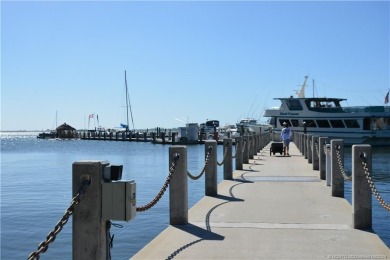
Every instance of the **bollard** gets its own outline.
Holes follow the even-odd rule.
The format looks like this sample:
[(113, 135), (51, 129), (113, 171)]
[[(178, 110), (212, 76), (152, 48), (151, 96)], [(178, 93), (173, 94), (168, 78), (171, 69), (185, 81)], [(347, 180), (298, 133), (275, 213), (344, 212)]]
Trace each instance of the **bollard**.
[(326, 174), (325, 176), (326, 170), (326, 153), (324, 152), (324, 148), (326, 148), (326, 144), (328, 143), (329, 138), (327, 137), (319, 137), (319, 164), (320, 178), (321, 180), (325, 180), (326, 178)]
[(213, 140), (209, 140), (205, 141), (205, 158), (207, 154), (210, 146), (212, 149), (209, 156), (209, 160), (205, 169), (205, 195), (208, 196), (216, 196), (217, 194), (217, 145), (217, 141)]
[(312, 160), (313, 170), (319, 170), (319, 152), (320, 154), (319, 147), (319, 137), (317, 136), (312, 136)]
[(176, 133), (174, 132), (172, 132), (172, 145), (175, 145), (176, 141)]
[(340, 166), (338, 161), (336, 152), (339, 152), (341, 161), (341, 167), (344, 167), (344, 153), (343, 140), (341, 139), (335, 139), (331, 141), (331, 178), (332, 196), (335, 197), (339, 197), (344, 198), (344, 177), (342, 176)]
[(224, 149), (227, 149), (226, 156), (224, 160), (224, 168), (223, 166), (224, 174), (224, 180), (232, 180), (232, 140), (231, 138), (227, 138), (223, 140), (223, 143)]
[(169, 168), (171, 167), (174, 160), (177, 155), (179, 155), (176, 165), (169, 187), (170, 218), (170, 225), (184, 225), (188, 224), (188, 189), (187, 166), (187, 146), (171, 146), (169, 149)]
[(260, 150), (260, 134), (255, 134), (255, 150), (253, 154), (253, 155), (257, 155), (257, 154)]
[(307, 135), (308, 141), (308, 150), (307, 155), (308, 163), (311, 164), (312, 164), (312, 160), (313, 148), (312, 135)]
[(258, 151), (258, 140), (256, 132), (253, 136), (253, 147), (254, 145), (253, 152), (253, 156), (256, 156)]
[(309, 150), (310, 144), (309, 139), (310, 141), (309, 136), (308, 134), (305, 134), (305, 151), (304, 158), (307, 159), (308, 159)]
[(248, 146), (249, 144), (248, 149), (248, 153), (249, 159), (253, 159), (254, 158), (253, 154), (254, 154), (253, 136), (251, 135), (248, 136), (249, 139)]
[(248, 164), (249, 162), (249, 145), (250, 147), (249, 137), (248, 135), (244, 135), (244, 142), (243, 146), (244, 144), (243, 155), (243, 163), (244, 163)]
[(372, 210), (371, 189), (366, 177), (365, 171), (362, 164), (362, 158), (366, 161), (368, 172), (372, 174), (372, 160), (371, 145), (352, 145), (352, 199), (353, 221), (353, 227), (356, 229), (372, 229)]
[(72, 197), (76, 196), (79, 190), (83, 186), (83, 182), (87, 181), (91, 182), (86, 191), (81, 198), (81, 202), (74, 208), (72, 224), (72, 259), (76, 260), (93, 259), (108, 259), (107, 236), (107, 221), (101, 219), (102, 211), (102, 183), (104, 168), (110, 164), (106, 161), (79, 161), (72, 164)]
[(243, 141), (243, 137), (239, 136), (241, 137), (236, 137), (235, 141), (236, 145), (236, 150), (235, 165), (236, 163), (235, 169), (238, 170), (242, 170), (243, 168), (243, 145), (244, 145)]
[(326, 159), (326, 174), (324, 179), (326, 180), (326, 186), (330, 186), (331, 184), (331, 156), (330, 149), (331, 145), (330, 144), (326, 144), (325, 147), (326, 147), (326, 151), (325, 155)]

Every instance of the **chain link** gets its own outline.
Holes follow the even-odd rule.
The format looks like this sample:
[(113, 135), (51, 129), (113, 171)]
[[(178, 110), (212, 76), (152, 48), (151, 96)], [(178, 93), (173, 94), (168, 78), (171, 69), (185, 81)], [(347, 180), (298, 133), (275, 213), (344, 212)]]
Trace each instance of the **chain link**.
[(247, 143), (246, 139), (244, 139), (243, 142), (244, 142), (242, 151), (245, 151)]
[(368, 169), (367, 164), (364, 158), (362, 158), (362, 164), (366, 178), (371, 188), (372, 192), (375, 196), (381, 206), (388, 211), (390, 211), (390, 205), (384, 201), (384, 200), (381, 196), (376, 188), (374, 183), (371, 177)]
[(326, 156), (327, 154), (330, 150), (331, 149), (327, 147), (326, 144), (323, 146), (323, 151)]
[(234, 159), (236, 158), (237, 152), (239, 148), (239, 142), (240, 141), (236, 140), (235, 145), (235, 155), (231, 157)]
[(319, 145), (317, 140), (315, 143), (315, 149), (317, 157), (319, 157)]
[(57, 223), (54, 228), (47, 236), (45, 241), (41, 242), (38, 246), (37, 251), (32, 252), (28, 257), (28, 260), (39, 259), (41, 254), (46, 252), (49, 246), (49, 244), (55, 241), (56, 237), (61, 231), (66, 223), (68, 222), (69, 218), (73, 213), (74, 209), (74, 207), (80, 203), (80, 199), (81, 195), (85, 193), (85, 187), (89, 185), (91, 183), (87, 180), (79, 190), (76, 195), (72, 200), (70, 205), (66, 210), (63, 216)]
[(141, 212), (146, 211), (150, 209), (155, 205), (156, 205), (159, 200), (161, 199), (165, 192), (171, 180), (175, 170), (177, 163), (177, 161), (180, 157), (178, 153), (174, 158), (174, 159), (171, 166), (169, 170), (169, 174), (165, 182), (160, 191), (152, 201), (145, 205), (144, 206), (136, 207), (136, 212)]
[(345, 173), (345, 170), (342, 164), (341, 156), (340, 154), (339, 147), (336, 147), (336, 155), (340, 171), (345, 181), (346, 180), (350, 181), (352, 180), (352, 176), (353, 175), (349, 176)]
[(220, 164), (217, 160), (217, 165), (220, 166), (222, 166), (223, 165), (227, 155), (227, 151), (228, 149), (227, 144), (224, 150), (224, 153), (223, 158), (221, 163)]
[(199, 179), (204, 173), (209, 161), (210, 155), (212, 150), (212, 146), (209, 146), (207, 154), (206, 153), (205, 163), (201, 172), (196, 176), (192, 175), (191, 173), (187, 171), (187, 174), (190, 179), (195, 180)]

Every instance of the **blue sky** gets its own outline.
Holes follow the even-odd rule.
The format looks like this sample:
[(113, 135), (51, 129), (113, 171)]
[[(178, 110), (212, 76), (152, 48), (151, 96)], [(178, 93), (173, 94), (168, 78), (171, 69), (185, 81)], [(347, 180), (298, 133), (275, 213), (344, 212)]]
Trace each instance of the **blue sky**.
[(88, 114), (98, 114), (101, 126), (111, 128), (125, 122), (125, 94), (124, 73), (126, 69), (135, 128), (171, 127), (184, 126), (182, 121), (201, 123), (209, 119), (217, 119), (222, 124), (234, 124), (243, 117), (251, 117), (265, 121), (261, 116), (265, 108), (280, 105), (274, 98), (294, 95), (308, 74), (310, 83), (305, 95), (313, 96), (312, 80), (315, 79), (315, 96), (348, 98), (346, 105), (383, 105), (385, 96), (390, 87), (390, 40), (390, 5), (388, 1), (346, 2), (286, 1), (282, 2), (254, 1), (167, 1), (119, 1), (115, 2), (95, 1), (76, 2), (70, 1), (29, 1), (25, 2), (1, 1), (1, 130), (40, 130), (55, 127), (56, 110), (59, 124), (66, 122), (78, 129), (88, 127)]

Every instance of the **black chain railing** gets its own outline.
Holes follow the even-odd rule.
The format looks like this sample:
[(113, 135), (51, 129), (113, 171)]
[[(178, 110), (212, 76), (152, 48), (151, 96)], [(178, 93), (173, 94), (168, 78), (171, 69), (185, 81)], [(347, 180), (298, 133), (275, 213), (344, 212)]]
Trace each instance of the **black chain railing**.
[(220, 164), (217, 160), (217, 165), (220, 166), (222, 166), (223, 165), (225, 160), (227, 156), (228, 146), (230, 144), (227, 143), (224, 149), (224, 153), (223, 158), (221, 163)]
[(239, 148), (239, 140), (236, 140), (235, 145), (235, 152), (234, 156), (231, 157), (234, 159), (235, 159), (237, 155), (237, 152)]
[(205, 160), (205, 163), (200, 173), (196, 176), (192, 175), (191, 173), (187, 171), (187, 174), (190, 179), (195, 180), (199, 179), (204, 173), (209, 161), (210, 156), (211, 152), (213, 149), (213, 147), (211, 146), (209, 146), (207, 152)]
[(376, 187), (369, 171), (367, 164), (367, 157), (365, 153), (361, 153), (360, 156), (365, 175), (373, 194), (374, 194), (379, 203), (382, 207), (388, 211), (390, 211), (390, 205), (386, 202), (384, 200), (381, 196)]
[(142, 212), (148, 210), (158, 203), (157, 202), (161, 199), (165, 192), (171, 180), (175, 170), (177, 163), (178, 159), (179, 161), (180, 155), (175, 153), (172, 164), (169, 170), (169, 174), (165, 182), (160, 191), (156, 196), (154, 199), (144, 206), (136, 207), (136, 212)]
[(343, 166), (343, 165), (340, 152), (341, 148), (339, 145), (336, 145), (335, 147), (336, 155), (338, 163), (339, 168), (342, 175), (344, 179), (344, 180), (351, 181), (352, 179), (352, 175), (347, 175)]
[(64, 226), (68, 221), (70, 216), (73, 214), (75, 206), (79, 204), (81, 200), (81, 196), (85, 193), (85, 189), (90, 185), (90, 181), (85, 181), (78, 191), (76, 195), (72, 200), (70, 205), (66, 210), (63, 216), (57, 223), (54, 228), (47, 236), (45, 241), (41, 242), (38, 246), (37, 250), (31, 253), (28, 257), (29, 260), (38, 259), (39, 259), (41, 254), (46, 252), (49, 246), (49, 244), (55, 241), (56, 237), (62, 230)]

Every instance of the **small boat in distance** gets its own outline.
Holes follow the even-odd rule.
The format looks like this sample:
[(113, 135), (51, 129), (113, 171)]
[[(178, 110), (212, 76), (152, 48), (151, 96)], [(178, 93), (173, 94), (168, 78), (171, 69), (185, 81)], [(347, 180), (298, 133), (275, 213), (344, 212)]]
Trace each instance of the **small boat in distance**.
[(270, 130), (272, 127), (272, 126), (268, 124), (264, 124), (257, 122), (259, 121), (253, 118), (245, 118), (243, 119), (242, 119), (236, 124), (238, 131), (243, 133), (246, 132), (263, 133)]
[(307, 98), (304, 94), (304, 90), (306, 83), (307, 75), (300, 91), (298, 97), (274, 98), (280, 100), (281, 104), (279, 108), (270, 108), (265, 110), (264, 117), (270, 117), (269, 121), (276, 133), (280, 132), (282, 128), (282, 124), (285, 122), (291, 127), (292, 131), (304, 132), (305, 131), (310, 134), (333, 139), (339, 138), (344, 140), (344, 145), (363, 144), (369, 144), (373, 146), (390, 146), (390, 107), (386, 106), (362, 106), (346, 107), (341, 105), (341, 102), (347, 100), (342, 98), (335, 98), (317, 97)]

